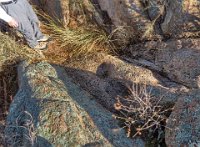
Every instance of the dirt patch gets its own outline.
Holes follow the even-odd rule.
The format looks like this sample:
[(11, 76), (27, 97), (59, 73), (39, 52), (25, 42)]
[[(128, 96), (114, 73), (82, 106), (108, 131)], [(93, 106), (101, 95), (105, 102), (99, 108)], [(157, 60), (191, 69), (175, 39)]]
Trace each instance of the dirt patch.
[(49, 62), (54, 64), (58, 64), (60, 65), (68, 59), (69, 59), (69, 55), (67, 49), (63, 48), (60, 48), (58, 44), (57, 45), (56, 41), (51, 40), (48, 44), (48, 46), (47, 50), (46, 50), (42, 53), (45, 55), (45, 59)]
[(17, 73), (16, 66), (15, 64), (11, 64), (13, 65), (9, 65), (2, 68), (4, 69), (0, 72), (0, 147), (3, 146), (4, 138), (4, 133), (3, 135), (4, 130), (6, 117), (8, 113), (9, 107), (12, 101), (14, 96), (17, 92), (18, 88), (17, 79)]

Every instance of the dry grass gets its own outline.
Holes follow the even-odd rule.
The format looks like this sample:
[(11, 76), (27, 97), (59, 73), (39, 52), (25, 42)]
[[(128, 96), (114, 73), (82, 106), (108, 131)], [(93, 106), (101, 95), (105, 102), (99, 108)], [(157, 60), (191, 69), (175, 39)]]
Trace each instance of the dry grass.
[(82, 26), (75, 29), (67, 27), (63, 27), (62, 25), (57, 23), (59, 21), (54, 21), (52, 18), (48, 16), (43, 14), (42, 16), (47, 20), (49, 21), (43, 25), (44, 30), (49, 33), (51, 34), (52, 40), (54, 40), (59, 48), (64, 49), (67, 51), (70, 58), (76, 58), (81, 56), (85, 56), (101, 51), (105, 52), (109, 52), (113, 47), (113, 46), (109, 39), (109, 36), (102, 30), (97, 29), (95, 26), (85, 27)]
[(41, 52), (31, 49), (25, 45), (24, 44), (20, 39), (16, 39), (16, 36), (12, 34), (3, 34), (1, 31), (0, 34), (0, 65), (0, 69), (2, 65), (9, 64), (11, 61), (12, 63), (17, 61), (26, 59), (29, 60), (43, 59), (44, 58)]
[[(4, 135), (4, 141), (7, 146), (24, 146), (23, 142), (24, 144), (24, 141), (27, 147), (27, 145), (34, 146), (37, 140), (37, 137), (33, 121), (33, 117), (32, 116), (29, 112), (25, 111), (20, 114), (19, 115), (16, 119), (15, 123), (12, 123), (15, 125), (6, 126), (6, 129), (8, 129), (10, 134), (8, 135), (10, 136)], [(22, 134), (20, 134), (23, 130), (23, 136), (22, 138)]]
[(69, 15), (67, 12), (67, 24), (63, 24), (63, 20), (56, 20), (50, 17), (50, 16), (39, 10), (37, 13), (41, 18), (43, 21), (44, 19), (42, 27), (44, 31), (45, 32), (51, 35), (52, 39), (55, 43), (58, 50), (63, 50), (64, 48), (67, 52), (65, 53), (70, 59), (80, 57), (87, 56), (100, 51), (107, 52), (114, 52), (115, 47), (114, 46), (111, 40), (111, 38), (103, 29), (99, 28), (93, 19), (92, 14), (95, 10), (94, 6), (92, 4), (89, 0), (84, 1), (80, 0), (77, 0), (67, 2), (68, 8), (64, 9), (64, 11), (69, 11)]

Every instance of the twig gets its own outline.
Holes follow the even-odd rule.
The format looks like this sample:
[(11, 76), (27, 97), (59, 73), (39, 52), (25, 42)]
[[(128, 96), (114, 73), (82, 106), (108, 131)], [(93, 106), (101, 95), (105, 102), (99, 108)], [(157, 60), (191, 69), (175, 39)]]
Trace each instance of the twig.
[[(163, 130), (162, 129), (163, 125), (160, 123), (163, 122), (168, 118), (164, 115), (168, 112), (170, 112), (171, 108), (165, 109), (161, 106), (155, 101), (153, 96), (151, 96), (151, 91), (152, 90), (148, 91), (146, 85), (134, 85), (131, 90), (129, 87), (129, 89), (131, 94), (128, 98), (118, 97), (117, 98), (117, 110), (119, 110), (120, 114), (123, 114), (120, 116), (116, 116), (116, 118), (122, 120), (127, 128), (127, 136), (131, 137), (130, 136), (132, 132), (131, 128), (134, 127), (136, 131), (136, 133), (132, 136), (135, 137), (138, 135), (141, 135), (144, 131), (148, 131), (151, 128), (153, 128), (154, 132), (159, 129)], [(163, 98), (163, 95), (159, 100)]]

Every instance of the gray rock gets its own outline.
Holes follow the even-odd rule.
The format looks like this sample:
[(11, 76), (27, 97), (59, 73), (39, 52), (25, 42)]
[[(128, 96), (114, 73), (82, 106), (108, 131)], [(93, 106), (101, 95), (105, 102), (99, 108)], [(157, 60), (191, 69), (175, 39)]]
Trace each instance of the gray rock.
[(163, 47), (159, 47), (161, 48), (156, 52), (156, 55), (155, 64), (163, 69), (163, 72), (166, 73), (169, 78), (177, 82), (187, 86), (191, 88), (199, 88), (200, 86), (199, 75), (200, 77), (200, 61), (199, 57), (200, 53), (200, 48), (199, 43), (200, 45), (200, 39), (182, 39), (180, 40), (175, 40), (169, 41), (165, 43), (160, 43), (160, 45), (163, 44)]
[(200, 92), (199, 90), (195, 90), (183, 97), (179, 97), (179, 98), (174, 108), (174, 109), (167, 122), (166, 128), (165, 135), (166, 144), (171, 147), (175, 147), (186, 146), (196, 147), (200, 146), (200, 97)]
[(140, 44), (132, 46), (132, 48), (127, 48), (127, 53), (128, 51), (131, 56), (131, 58), (139, 57), (147, 60), (150, 61), (155, 64), (155, 66), (159, 67), (161, 73), (162, 72), (166, 76), (173, 81), (181, 84), (186, 86), (190, 88), (199, 88), (200, 86), (199, 75), (200, 77), (200, 58), (199, 60), (200, 52), (200, 38), (195, 38), (197, 39), (187, 39), (173, 40), (169, 40), (165, 42), (159, 41), (151, 41), (144, 44)]
[(166, 14), (164, 20), (164, 21), (161, 25), (162, 30), (164, 34), (166, 34), (170, 35), (175, 38), (186, 37), (194, 37), (199, 36), (200, 30), (200, 8), (199, 10), (200, 5), (200, 1), (198, 0), (169, 0), (166, 4), (165, 6), (166, 10)]
[(150, 20), (148, 19), (147, 15), (144, 10), (145, 9), (142, 4), (140, 0), (98, 0), (101, 10), (107, 13), (113, 25), (112, 27), (112, 31), (115, 32), (113, 36), (117, 39), (117, 43), (120, 45), (126, 45), (130, 42), (131, 38), (136, 40), (141, 39), (144, 34), (145, 30), (146, 32), (146, 27), (151, 24)]
[(5, 130), (6, 138), (8, 145), (17, 146), (32, 146), (36, 147), (65, 146), (87, 146), (91, 144), (95, 144), (103, 146), (117, 146), (121, 147), (128, 146), (142, 146), (135, 141), (127, 138), (125, 132), (117, 126), (117, 121), (112, 118), (112, 114), (104, 109), (97, 103), (92, 98), (91, 96), (74, 84), (61, 67), (54, 67), (49, 64), (44, 62), (28, 65), (28, 62), (23, 62), (18, 66), (19, 86), (19, 90), (15, 97), (10, 109), (7, 119), (7, 124)]
[(35, 5), (36, 5), (43, 10), (50, 16), (56, 20), (56, 21), (60, 20), (64, 25), (68, 25), (70, 17), (69, 10), (69, 0), (50, 0), (46, 1), (42, 0), (31, 0), (31, 2)]

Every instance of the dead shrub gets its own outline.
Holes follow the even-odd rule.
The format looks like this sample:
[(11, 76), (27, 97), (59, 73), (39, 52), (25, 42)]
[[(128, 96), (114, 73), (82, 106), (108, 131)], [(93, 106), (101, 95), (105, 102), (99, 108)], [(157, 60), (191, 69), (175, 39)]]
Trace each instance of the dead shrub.
[(117, 97), (117, 103), (115, 104), (115, 108), (119, 111), (119, 115), (114, 117), (120, 120), (124, 123), (123, 128), (127, 128), (127, 136), (129, 137), (144, 136), (151, 136), (157, 133), (157, 140), (164, 139), (163, 135), (164, 131), (163, 127), (165, 127), (165, 124), (167, 119), (167, 115), (171, 112), (172, 108), (165, 108), (165, 106), (158, 105), (163, 96), (159, 96), (161, 97), (159, 99), (155, 97), (151, 94), (151, 87), (150, 89), (145, 85), (140, 85), (136, 84), (129, 88), (130, 94), (128, 97)]

